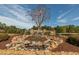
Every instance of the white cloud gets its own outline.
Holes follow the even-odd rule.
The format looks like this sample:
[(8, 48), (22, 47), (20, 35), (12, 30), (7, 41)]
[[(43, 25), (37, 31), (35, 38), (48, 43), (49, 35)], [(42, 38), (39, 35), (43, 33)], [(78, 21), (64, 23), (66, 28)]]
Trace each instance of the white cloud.
[[(12, 14), (16, 16), (18, 21), (29, 22), (30, 17), (27, 12), (28, 10), (28, 8), (25, 12), (24, 8), (18, 5), (4, 5), (2, 6), (6, 9)], [(27, 15), (27, 16), (26, 17), (26, 15)]]
[(69, 10), (64, 13), (60, 14), (57, 18), (57, 22), (62, 23), (63, 23), (63, 24), (68, 22), (68, 20), (64, 17), (66, 16), (73, 10), (71, 9)]
[(23, 28), (27, 28), (27, 29), (32, 27), (34, 25), (31, 23), (23, 23), (11, 18), (3, 16), (0, 16), (0, 22), (7, 24), (9, 27), (11, 25), (16, 26), (20, 28), (20, 27)]
[(67, 20), (63, 19), (59, 20), (56, 21), (62, 23), (67, 23)]
[[(19, 5), (14, 5), (16, 4), (12, 5), (0, 5), (0, 22), (4, 22), (8, 24), (9, 25), (15, 25), (20, 27), (29, 28), (33, 26), (34, 24), (31, 20), (31, 18), (28, 14), (28, 10), (31, 10), (27, 8), (28, 9), (23, 9), (25, 8)], [(26, 15), (27, 15), (27, 16), (26, 17)]]
[(79, 17), (77, 17), (73, 19), (71, 20), (74, 21), (79, 20)]
[(72, 9), (69, 10), (64, 13), (63, 13), (57, 17), (57, 19), (61, 19), (72, 11)]

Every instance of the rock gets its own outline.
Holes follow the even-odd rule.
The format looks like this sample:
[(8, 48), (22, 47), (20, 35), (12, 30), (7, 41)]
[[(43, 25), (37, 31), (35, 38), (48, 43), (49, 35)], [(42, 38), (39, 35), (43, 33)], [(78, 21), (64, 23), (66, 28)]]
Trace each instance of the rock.
[(24, 44), (30, 43), (28, 40), (26, 40), (25, 39)]
[(31, 44), (36, 45), (36, 42), (34, 41), (31, 42), (33, 43)]
[[(12, 41), (11, 41), (11, 46), (9, 44), (6, 45), (7, 48), (14, 49), (14, 50), (50, 50), (55, 48), (58, 47), (59, 44), (63, 43), (63, 41), (62, 38), (56, 37), (55, 35), (54, 38), (52, 40), (49, 38), (47, 40), (40, 41), (40, 40), (36, 41), (33, 40), (33, 41), (32, 40), (28, 40), (24, 38), (28, 37), (28, 36), (26, 36), (24, 35), (24, 36), (15, 36), (15, 37), (13, 37)], [(29, 37), (30, 37), (30, 36)], [(32, 37), (32, 36), (31, 36)], [(40, 37), (39, 38), (40, 38)]]
[(42, 45), (42, 42), (38, 41), (36, 44), (40, 46)]
[(11, 45), (12, 44), (6, 44), (6, 46), (8, 49)]

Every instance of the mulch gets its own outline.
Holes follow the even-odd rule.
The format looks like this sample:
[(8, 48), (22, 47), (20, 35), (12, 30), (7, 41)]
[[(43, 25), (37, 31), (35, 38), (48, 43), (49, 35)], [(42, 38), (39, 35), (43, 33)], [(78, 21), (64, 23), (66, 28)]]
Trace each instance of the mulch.
[(45, 37), (39, 37), (39, 38), (34, 36), (30, 36), (28, 37), (24, 40), (34, 41), (38, 42), (39, 41), (43, 42), (47, 40)]
[(79, 47), (72, 45), (68, 43), (65, 42), (61, 44), (56, 48), (51, 50), (55, 52), (56, 51), (60, 51), (73, 52), (79, 52)]
[(6, 49), (6, 46), (5, 45), (11, 42), (11, 39), (15, 36), (11, 36), (8, 40), (5, 41), (1, 41), (0, 44), (0, 49)]

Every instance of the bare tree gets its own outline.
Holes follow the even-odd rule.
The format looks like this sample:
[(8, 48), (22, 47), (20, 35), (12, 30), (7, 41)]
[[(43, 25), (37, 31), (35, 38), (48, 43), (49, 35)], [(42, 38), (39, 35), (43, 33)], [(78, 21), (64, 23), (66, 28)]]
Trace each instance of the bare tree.
[(38, 28), (38, 33), (40, 29), (43, 22), (47, 20), (49, 17), (48, 13), (49, 15), (48, 8), (47, 9), (45, 5), (38, 5), (37, 8), (33, 9), (31, 13), (32, 19), (34, 21)]

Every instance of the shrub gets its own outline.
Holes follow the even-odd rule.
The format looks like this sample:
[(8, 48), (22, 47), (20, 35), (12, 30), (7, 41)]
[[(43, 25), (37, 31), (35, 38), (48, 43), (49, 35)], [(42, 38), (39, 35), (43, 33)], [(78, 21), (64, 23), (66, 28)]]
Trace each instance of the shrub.
[(9, 37), (8, 34), (4, 33), (0, 33), (0, 42), (3, 41), (8, 40)]
[(79, 42), (76, 38), (72, 37), (69, 37), (66, 42), (67, 42), (71, 44), (79, 47)]
[(28, 31), (24, 34), (29, 35), (30, 35), (30, 31)]
[(50, 32), (46, 32), (43, 34), (47, 35), (50, 35)]

